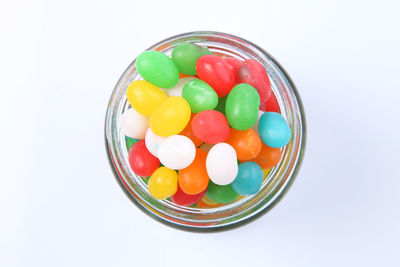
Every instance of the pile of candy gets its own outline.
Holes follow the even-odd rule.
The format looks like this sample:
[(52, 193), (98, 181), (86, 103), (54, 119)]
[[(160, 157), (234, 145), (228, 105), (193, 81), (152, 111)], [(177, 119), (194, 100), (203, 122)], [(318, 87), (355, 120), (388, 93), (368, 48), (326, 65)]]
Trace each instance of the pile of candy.
[(177, 45), (173, 50), (171, 58), (161, 52), (153, 51), (146, 51), (139, 55), (136, 61), (137, 70), (144, 80), (137, 80), (131, 83), (127, 89), (127, 98), (131, 106), (121, 117), (120, 126), (126, 136), (130, 167), (138, 175), (146, 178), (149, 192), (154, 198), (161, 199), (170, 198), (177, 205), (205, 207), (231, 203), (241, 196), (256, 194), (261, 188), (264, 174), (279, 163), (282, 155), (281, 148), (287, 145), (291, 137), (291, 130), (280, 112), (278, 103), (272, 91), (269, 78), (263, 66), (254, 59), (241, 60), (214, 54), (206, 48), (190, 43)]

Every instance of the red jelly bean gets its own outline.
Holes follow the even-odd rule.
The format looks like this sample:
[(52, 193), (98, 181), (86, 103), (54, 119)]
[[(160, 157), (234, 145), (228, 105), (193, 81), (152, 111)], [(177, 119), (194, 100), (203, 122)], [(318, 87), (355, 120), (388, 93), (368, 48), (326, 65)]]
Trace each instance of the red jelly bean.
[(235, 85), (235, 78), (234, 74), (230, 71), (230, 67), (225, 63), (224, 59), (221, 58), (215, 55), (205, 55), (200, 57), (197, 61), (196, 66), (196, 70), (199, 77), (208, 84), (215, 90), (219, 97), (222, 97), (228, 94)]
[(230, 131), (229, 125), (226, 117), (221, 112), (214, 110), (205, 110), (198, 113), (193, 117), (192, 122), (192, 130), (195, 136), (204, 142), (211, 144), (216, 144), (224, 141), (228, 138)]
[(263, 66), (257, 61), (253, 59), (248, 59), (243, 61), (239, 67), (238, 67), (236, 79), (237, 83), (246, 83), (252, 85), (258, 92), (260, 96), (260, 103), (264, 103), (266, 101), (270, 98), (271, 92), (271, 84), (268, 76)]
[(207, 189), (203, 191), (198, 194), (193, 195), (189, 195), (182, 191), (182, 190), (178, 184), (178, 188), (176, 193), (172, 196), (171, 195), (171, 199), (175, 204), (183, 206), (190, 206), (200, 201), (204, 196), (207, 190)]
[(261, 110), (265, 112), (275, 112), (280, 113), (280, 108), (278, 102), (274, 93), (272, 92), (271, 91), (271, 95), (268, 100), (260, 104), (260, 110)]
[(242, 62), (242, 61), (236, 58), (223, 58), (224, 62), (225, 62), (229, 69), (234, 75), (236, 78), (236, 74), (238, 69)]
[(160, 163), (159, 159), (152, 155), (147, 149), (145, 144), (145, 140), (140, 140), (134, 144), (129, 151), (129, 163), (131, 168), (137, 175), (142, 176), (149, 176), (159, 167)]

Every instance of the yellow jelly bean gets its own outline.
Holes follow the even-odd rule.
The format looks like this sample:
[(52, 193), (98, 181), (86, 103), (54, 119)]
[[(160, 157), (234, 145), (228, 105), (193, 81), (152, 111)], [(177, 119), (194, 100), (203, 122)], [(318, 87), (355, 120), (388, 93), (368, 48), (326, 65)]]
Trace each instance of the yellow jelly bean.
[(270, 173), (271, 169), (264, 169), (262, 170), (264, 175), (263, 179), (265, 179), (268, 175)]
[(179, 133), (185, 128), (189, 121), (191, 116), (191, 111), (189, 105), (184, 98), (176, 96), (172, 96), (155, 108), (150, 117), (149, 122), (150, 127), (154, 134), (161, 136), (167, 136), (174, 135)]
[(203, 202), (208, 205), (213, 205), (211, 206), (215, 205), (217, 205), (219, 204), (210, 199), (205, 195), (202, 199)]
[(241, 195), (239, 195), (235, 201), (237, 201), (245, 197)]
[(177, 172), (166, 167), (161, 167), (155, 170), (149, 179), (148, 184), (148, 189), (151, 195), (155, 198), (160, 199), (164, 199), (169, 197), (175, 194), (177, 190), (178, 184), (178, 177)]
[(138, 80), (133, 82), (128, 86), (127, 93), (127, 98), (132, 107), (139, 113), (146, 116), (150, 116), (154, 109), (167, 99), (167, 95), (158, 87), (146, 81)]

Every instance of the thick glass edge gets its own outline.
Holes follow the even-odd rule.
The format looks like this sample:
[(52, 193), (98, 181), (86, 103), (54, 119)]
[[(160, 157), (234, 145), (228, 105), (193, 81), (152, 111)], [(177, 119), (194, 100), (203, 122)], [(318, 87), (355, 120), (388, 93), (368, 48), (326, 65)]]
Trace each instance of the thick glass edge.
[[(146, 214), (157, 221), (173, 228), (190, 232), (196, 232), (207, 233), (224, 231), (234, 229), (249, 223), (265, 214), (277, 205), (286, 194), (291, 187), (295, 180), (301, 167), (303, 160), (307, 137), (306, 128), (306, 117), (302, 101), (298, 92), (298, 90), (293, 81), (286, 71), (277, 60), (266, 51), (257, 45), (241, 37), (225, 33), (212, 31), (194, 31), (180, 34), (167, 38), (147, 48), (150, 49), (166, 41), (166, 40), (175, 39), (192, 34), (201, 35), (211, 34), (212, 35), (221, 35), (231, 37), (245, 42), (253, 46), (269, 57), (279, 68), (289, 83), (292, 89), (299, 107), (301, 118), (302, 132), (301, 147), (299, 155), (296, 162), (295, 167), (289, 181), (282, 190), (272, 202), (261, 210), (239, 221), (234, 222), (230, 224), (212, 226), (208, 227), (200, 227), (180, 224), (169, 221), (162, 217), (158, 216), (147, 209), (132, 196), (121, 181), (115, 169), (112, 161), (109, 147), (109, 143), (107, 139), (107, 122), (109, 107), (114, 90), (110, 95), (110, 99), (107, 106), (105, 119), (104, 130), (105, 146), (109, 163), (114, 175), (114, 177), (121, 188), (131, 201), (141, 210)], [(117, 82), (114, 88), (120, 83), (124, 76), (123, 74)], [(129, 68), (133, 62), (125, 69), (124, 74)]]

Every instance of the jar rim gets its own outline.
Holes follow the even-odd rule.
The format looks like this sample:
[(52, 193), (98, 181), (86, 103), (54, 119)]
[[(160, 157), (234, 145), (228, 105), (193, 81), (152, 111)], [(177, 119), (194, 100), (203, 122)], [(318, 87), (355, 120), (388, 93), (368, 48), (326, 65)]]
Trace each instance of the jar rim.
[[(250, 222), (269, 211), (281, 200), (293, 183), (301, 165), (304, 154), (306, 135), (306, 123), (303, 105), (297, 89), (292, 80), (284, 69), (268, 52), (256, 45), (240, 37), (225, 33), (210, 31), (197, 31), (180, 34), (173, 36), (159, 42), (152, 46), (146, 50), (157, 50), (170, 49), (180, 42), (192, 41), (198, 43), (204, 42), (208, 44), (213, 44), (223, 41), (224, 49), (228, 52), (235, 47), (248, 50), (252, 53), (250, 57), (258, 59), (266, 68), (271, 80), (278, 79), (287, 90), (286, 95), (282, 97), (283, 101), (286, 96), (286, 101), (292, 101), (292, 109), (288, 115), (291, 119), (296, 120), (298, 130), (297, 137), (294, 132), (290, 143), (292, 143), (296, 137), (296, 154), (291, 154), (291, 161), (287, 163), (291, 169), (285, 172), (286, 179), (279, 184), (279, 188), (271, 198), (266, 203), (264, 198), (254, 202), (253, 205), (263, 205), (251, 211), (247, 214), (239, 218), (237, 214), (232, 214), (231, 217), (224, 217), (218, 222), (213, 221), (213, 224), (207, 225), (206, 220), (200, 223), (196, 222), (196, 218), (192, 219), (187, 216), (184, 218), (179, 218), (179, 214), (174, 214), (170, 216), (166, 215), (164, 209), (171, 208), (162, 201), (154, 201), (159, 204), (149, 205), (149, 201), (142, 199), (138, 188), (132, 188), (132, 184), (129, 183), (129, 170), (126, 170), (126, 161), (124, 167), (124, 160), (122, 152), (118, 153), (118, 149), (124, 149), (120, 142), (115, 142), (118, 137), (118, 129), (115, 129), (118, 122), (118, 115), (121, 115), (124, 106), (115, 102), (118, 96), (121, 102), (121, 95), (126, 89), (127, 85), (134, 79), (139, 77), (135, 69), (135, 59), (126, 69), (114, 88), (108, 104), (105, 123), (105, 142), (108, 159), (112, 170), (117, 181), (124, 192), (132, 202), (144, 212), (158, 221), (178, 229), (200, 232), (207, 232), (231, 229)], [(234, 210), (236, 201), (229, 207)], [(276, 171), (280, 168), (275, 170), (275, 175), (285, 173)], [(276, 75), (271, 79), (270, 72)], [(165, 205), (160, 209), (159, 203)], [(271, 65), (266, 66), (267, 63)]]

